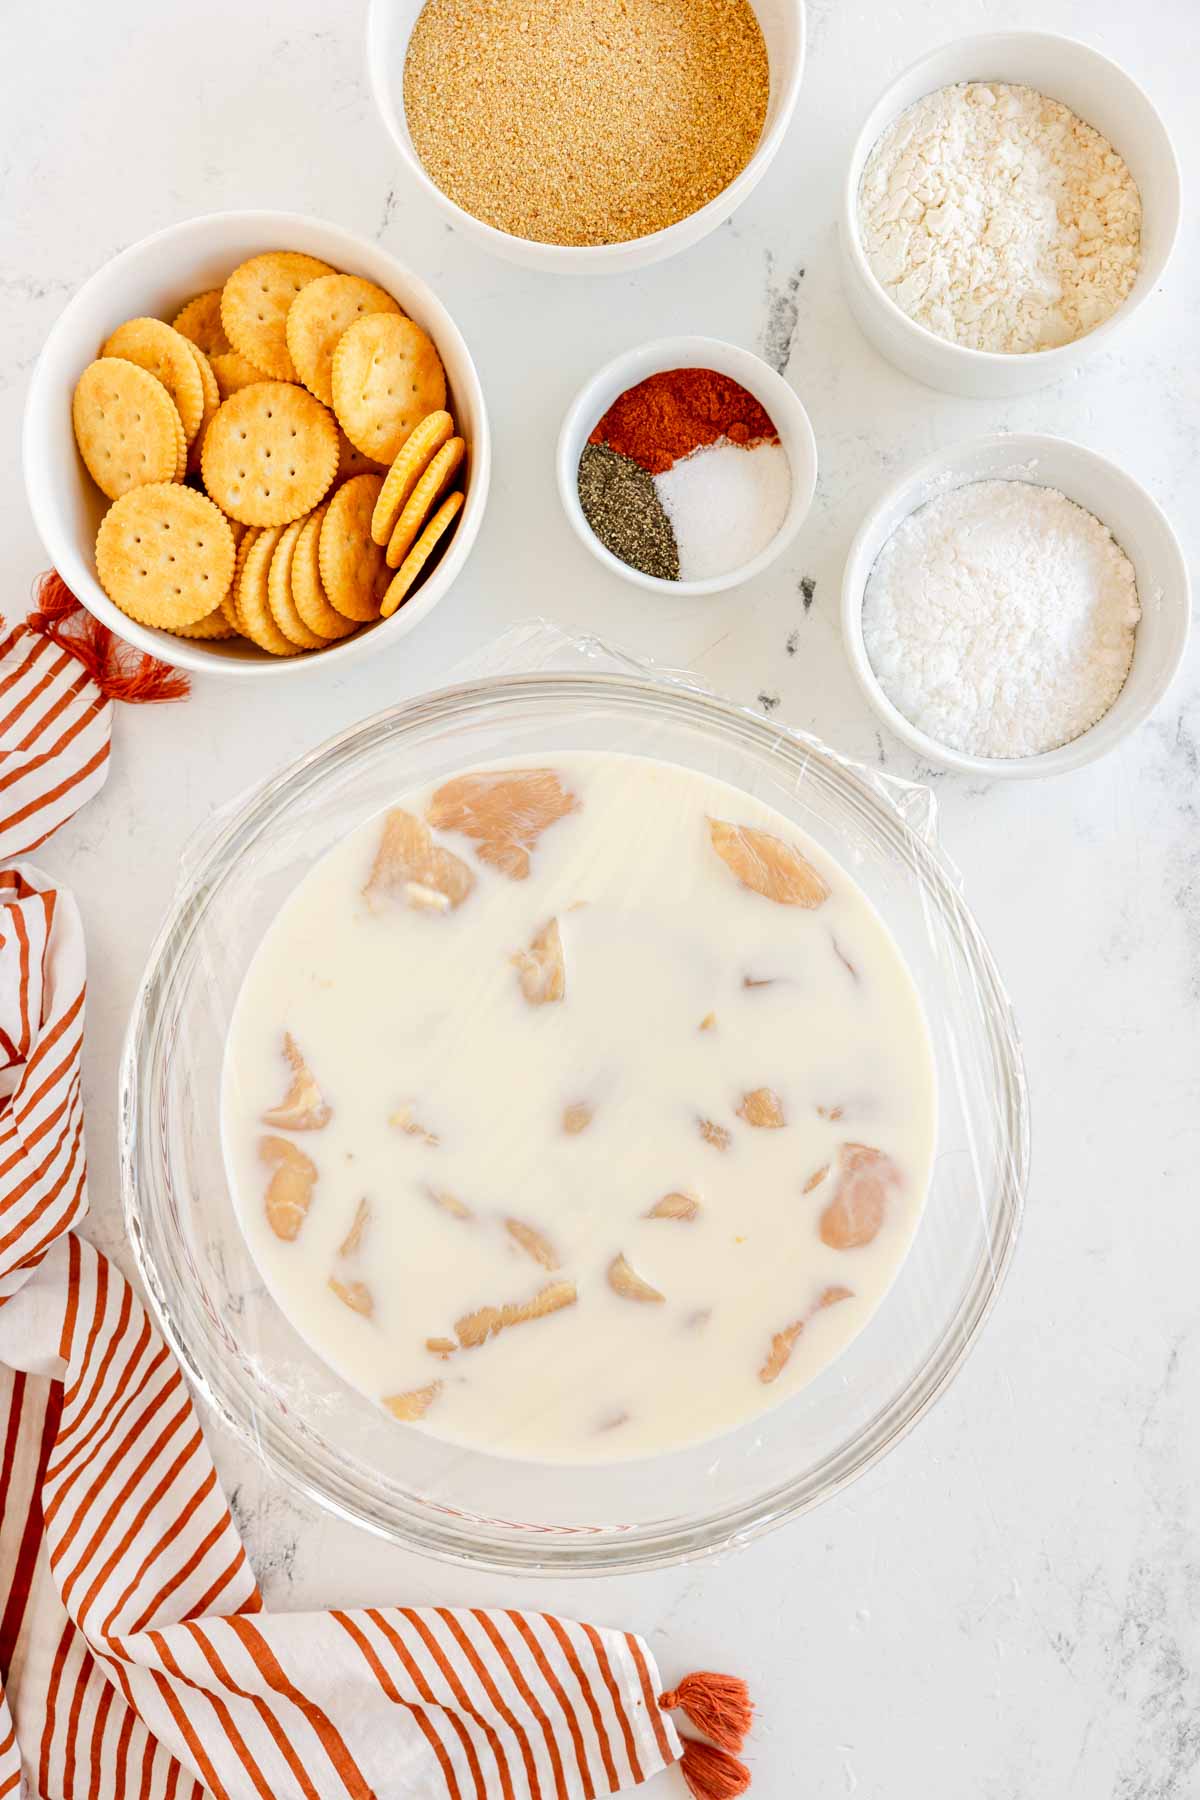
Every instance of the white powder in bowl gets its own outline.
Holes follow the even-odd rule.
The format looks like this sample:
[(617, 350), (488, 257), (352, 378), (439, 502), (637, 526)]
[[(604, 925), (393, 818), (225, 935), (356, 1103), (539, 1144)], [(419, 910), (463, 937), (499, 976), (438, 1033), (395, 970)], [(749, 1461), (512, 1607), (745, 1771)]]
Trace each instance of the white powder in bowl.
[(904, 111), (880, 137), (865, 166), (858, 197), (859, 229), (864, 253), (877, 280), (902, 311), (932, 332), (961, 346), (987, 352), (1027, 353), (1067, 344), (1094, 329), (1119, 307), (1134, 285), (1140, 261), (1141, 199), (1128, 167), (1107, 139), (1062, 104), (1027, 86), (971, 82), (938, 89)]
[(1017, 480), (986, 480), (959, 487), (923, 504), (896, 529), (876, 560), (864, 592), (862, 622), (867, 658), (889, 701), (920, 731), (955, 750), (977, 756), (1007, 758), (1039, 754), (1070, 742), (1094, 725), (1113, 705), (1129, 673), (1140, 612), (1134, 568), (1104, 523), (1057, 490)]
[(781, 445), (764, 442), (748, 448), (721, 440), (676, 461), (670, 469), (653, 477), (678, 546), (681, 581), (705, 580), (744, 566), (770, 544), (782, 525), (791, 499), (791, 473), (788, 457)]

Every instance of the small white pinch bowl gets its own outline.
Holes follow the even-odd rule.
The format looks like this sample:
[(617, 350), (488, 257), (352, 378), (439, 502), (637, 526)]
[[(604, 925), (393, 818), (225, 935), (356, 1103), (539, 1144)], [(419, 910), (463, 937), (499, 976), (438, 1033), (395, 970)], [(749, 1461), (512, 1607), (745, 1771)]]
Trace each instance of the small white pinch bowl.
[[(609, 571), (636, 585), (666, 597), (701, 597), (737, 587), (763, 573), (793, 541), (810, 509), (817, 476), (817, 447), (807, 412), (788, 382), (753, 353), (724, 341), (701, 336), (662, 338), (621, 354), (598, 371), (579, 391), (565, 415), (557, 446), (556, 469), (559, 494), (566, 516), (583, 544)], [(754, 559), (722, 574), (695, 581), (671, 581), (648, 575), (623, 562), (602, 544), (585, 517), (578, 495), (578, 464), (592, 430), (620, 394), (655, 374), (683, 368), (707, 368), (737, 381), (759, 401), (773, 421), (790, 464), (792, 483), (789, 505), (778, 532)]]
[[(898, 369), (929, 386), (971, 398), (1003, 399), (1034, 391), (1080, 366), (1122, 328), (1163, 277), (1182, 219), (1179, 163), (1165, 125), (1145, 92), (1120, 67), (1087, 44), (1053, 34), (1021, 31), (968, 37), (951, 42), (916, 61), (889, 86), (867, 116), (852, 151), (841, 198), (839, 229), (844, 284), (851, 310), (871, 344)], [(948, 342), (909, 317), (889, 296), (870, 269), (858, 231), (858, 194), (864, 168), (879, 138), (901, 113), (926, 95), (948, 85), (974, 81), (1027, 85), (1066, 105), (1105, 136), (1124, 159), (1140, 191), (1143, 213), (1140, 269), (1131, 293), (1113, 315), (1085, 336), (1061, 347), (1024, 354), (983, 352)]]
[[(1187, 566), (1173, 528), (1150, 494), (1124, 470), (1091, 450), (1062, 438), (1037, 434), (998, 434), (942, 451), (910, 469), (870, 509), (852, 541), (845, 566), (841, 600), (843, 640), (850, 665), (870, 705), (889, 730), (926, 761), (963, 774), (990, 779), (1049, 777), (1081, 768), (1107, 754), (1142, 725), (1164, 697), (1184, 658), (1190, 625), (1190, 587)], [(1126, 682), (1111, 709), (1082, 735), (1058, 748), (1027, 757), (993, 758), (964, 754), (924, 734), (890, 702), (873, 670), (865, 646), (862, 620), (866, 587), (878, 556), (898, 526), (925, 502), (972, 482), (1007, 478), (1058, 489), (1105, 524), (1134, 566), (1142, 615), (1136, 630), (1133, 660)]]
[(371, 89), (380, 117), (407, 171), (452, 226), (480, 246), (503, 259), (550, 273), (593, 275), (628, 271), (658, 262), (692, 246), (720, 226), (753, 191), (776, 156), (794, 114), (805, 62), (806, 22), (804, 0), (749, 0), (762, 30), (769, 63), (769, 97), (762, 133), (751, 159), (729, 185), (704, 206), (660, 231), (627, 241), (595, 246), (562, 246), (519, 237), (492, 226), (457, 205), (431, 179), (414, 148), (405, 117), (403, 78), (409, 40), (426, 0), (369, 0), (366, 27), (366, 62)]
[[(430, 613), (455, 582), (476, 539), (486, 503), (490, 470), (490, 435), (482, 388), (467, 345), (448, 311), (427, 285), (387, 252), (335, 225), (297, 214), (242, 210), (191, 218), (135, 243), (99, 269), (71, 298), (49, 333), (34, 371), (24, 415), (23, 464), (29, 503), (42, 544), (69, 588), (92, 614), (134, 647), (194, 673), (274, 680), (340, 672), (354, 659), (383, 653)], [(391, 616), (324, 650), (286, 657), (274, 657), (242, 639), (211, 642), (178, 637), (133, 621), (110, 601), (96, 577), (94, 559), (95, 536), (109, 503), (89, 477), (74, 441), (71, 400), (78, 377), (119, 323), (135, 316), (152, 315), (171, 320), (191, 296), (219, 285), (236, 266), (254, 254), (277, 248), (304, 252), (382, 285), (434, 340), (446, 370), (450, 408), (468, 445), (465, 505), (440, 561), (412, 596)]]

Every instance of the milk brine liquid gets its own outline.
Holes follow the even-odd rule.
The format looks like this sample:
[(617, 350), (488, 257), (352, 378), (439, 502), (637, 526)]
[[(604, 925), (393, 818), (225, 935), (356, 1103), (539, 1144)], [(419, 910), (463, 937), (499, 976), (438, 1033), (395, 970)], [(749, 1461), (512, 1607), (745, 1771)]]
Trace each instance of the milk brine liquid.
[(909, 1248), (928, 1186), (935, 1131), (935, 1076), (919, 997), (896, 945), (862, 892), (837, 863), (773, 808), (705, 774), (635, 756), (575, 753), (480, 767), (404, 796), (321, 858), (281, 910), (256, 952), (234, 1010), (223, 1074), (221, 1129), (241, 1229), (278, 1306), (321, 1359), (409, 1428), (498, 1454), (576, 1463), (648, 1455), (723, 1433), (798, 1391), (869, 1322)]

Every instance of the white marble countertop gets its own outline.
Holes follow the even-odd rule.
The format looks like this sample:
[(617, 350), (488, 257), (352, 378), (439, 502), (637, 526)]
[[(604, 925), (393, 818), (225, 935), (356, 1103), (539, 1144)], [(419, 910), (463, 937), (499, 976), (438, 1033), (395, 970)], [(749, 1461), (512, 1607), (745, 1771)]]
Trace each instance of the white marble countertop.
[[(515, 619), (539, 612), (679, 665), (862, 758), (911, 775), (912, 758), (877, 730), (844, 665), (836, 615), (841, 558), (866, 502), (904, 461), (998, 427), (1058, 431), (1119, 459), (1158, 496), (1194, 561), (1199, 547), (1200, 382), (1195, 321), (1200, 252), (1192, 211), (1163, 289), (1078, 378), (1007, 406), (940, 397), (908, 382), (870, 352), (845, 311), (832, 240), (836, 188), (857, 121), (898, 67), (951, 36), (1024, 22), (1083, 36), (1126, 65), (1162, 108), (1192, 184), (1197, 180), (1196, 0), (1043, 0), (1022, 18), (1000, 0), (810, 0), (811, 54), (795, 124), (774, 168), (735, 220), (676, 262), (603, 282), (546, 279), (488, 260), (447, 227), (398, 169), (364, 84), (359, 8), (315, 0), (180, 8), (147, 0), (67, 1), (12, 11), (6, 34), (0, 131), (6, 221), (0, 287), (0, 482), (10, 619), (44, 561), (21, 493), (18, 423), (28, 374), (44, 334), (69, 292), (123, 244), (190, 214), (252, 204), (310, 210), (380, 240), (437, 286), (476, 354), (494, 419), (496, 466), (489, 512), (468, 570), (437, 613), (393, 652), (333, 680), (254, 688), (200, 680), (188, 705), (122, 713), (108, 789), (39, 855), (79, 896), (89, 939), (88, 1119), (95, 1237), (127, 1266), (116, 1194), (114, 1072), (128, 1007), (184, 841), (212, 809), (344, 725), (440, 680), (455, 660)], [(213, 1447), (270, 1602), (280, 1606), (396, 1600), (542, 1605), (645, 1631), (669, 1675), (712, 1664), (747, 1676), (761, 1715), (748, 1751), (760, 1800), (855, 1794), (862, 1800), (1179, 1800), (1200, 1792), (1200, 1206), (1200, 681), (1196, 654), (1156, 718), (1107, 762), (1053, 783), (979, 785), (935, 774), (945, 838), (1009, 984), (1024, 1035), (1033, 1095), (1036, 1152), (1024, 1234), (1006, 1289), (976, 1351), (942, 1403), (884, 1463), (827, 1507), (737, 1555), (639, 1579), (534, 1584), (477, 1577), (400, 1554), (296, 1501), (218, 1432)], [(563, 409), (583, 377), (621, 347), (683, 329), (758, 346), (792, 381), (810, 410), (822, 457), (817, 503), (791, 557), (753, 586), (702, 602), (658, 603), (603, 573), (568, 531), (553, 490), (552, 445)], [(685, 1790), (674, 1773), (653, 1786), (664, 1800)]]

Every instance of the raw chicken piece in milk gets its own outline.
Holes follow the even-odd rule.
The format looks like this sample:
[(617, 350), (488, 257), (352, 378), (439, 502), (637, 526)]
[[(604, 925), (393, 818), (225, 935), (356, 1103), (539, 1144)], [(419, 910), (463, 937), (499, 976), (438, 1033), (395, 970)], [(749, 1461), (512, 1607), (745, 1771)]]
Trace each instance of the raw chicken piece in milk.
[(922, 1210), (935, 1136), (935, 1082), (923, 1010), (895, 943), (847, 873), (770, 806), (701, 773), (639, 757), (570, 752), (548, 762), (489, 765), (412, 794), (347, 837), (312, 869), (266, 932), (238, 996), (222, 1081), (224, 1149), (243, 1232), (275, 1300), (319, 1357), (401, 1420), (456, 1443), (543, 1461), (597, 1461), (652, 1454), (722, 1433), (798, 1391), (868, 1323), (906, 1254)]

